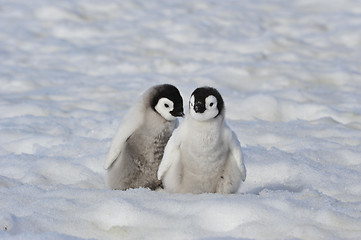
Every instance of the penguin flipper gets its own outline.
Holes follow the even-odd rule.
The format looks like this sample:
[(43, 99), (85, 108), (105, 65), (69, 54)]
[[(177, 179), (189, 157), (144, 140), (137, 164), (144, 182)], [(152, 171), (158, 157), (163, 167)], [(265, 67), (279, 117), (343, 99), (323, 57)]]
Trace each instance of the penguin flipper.
[(112, 165), (124, 148), (126, 142), (129, 138), (144, 122), (144, 116), (145, 108), (143, 103), (139, 102), (132, 108), (127, 113), (124, 117), (119, 127), (115, 136), (112, 141), (111, 146), (104, 164), (104, 169), (108, 169)]
[(230, 152), (229, 156), (229, 160), (235, 162), (236, 165), (239, 171), (239, 173), (241, 176), (242, 181), (245, 181), (246, 177), (246, 170), (243, 159), (240, 142), (239, 141), (235, 133), (226, 125), (226, 129), (227, 133), (226, 134), (227, 138), (227, 142), (229, 146)]
[(218, 183), (216, 192), (224, 194), (234, 193), (238, 190), (241, 180), (245, 182), (246, 174), (246, 170), (243, 161), (241, 149), (240, 144), (234, 132), (226, 125), (225, 134), (225, 142), (229, 148), (228, 157), (222, 174), (221, 179)]

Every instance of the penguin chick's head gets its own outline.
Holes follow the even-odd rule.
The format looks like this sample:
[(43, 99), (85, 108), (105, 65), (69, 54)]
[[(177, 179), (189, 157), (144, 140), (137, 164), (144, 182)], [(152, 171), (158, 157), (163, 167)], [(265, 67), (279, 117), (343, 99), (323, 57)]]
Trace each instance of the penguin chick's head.
[(154, 110), (158, 113), (165, 119), (169, 121), (172, 121), (176, 119), (176, 117), (184, 117), (183, 108), (183, 100), (178, 89), (174, 86), (169, 84), (159, 85), (154, 87), (154, 94), (151, 100), (151, 105)]
[(196, 89), (192, 94), (189, 102), (190, 114), (193, 118), (199, 121), (206, 121), (210, 119), (215, 118), (223, 112), (224, 106), (224, 102), (222, 97), (219, 92), (215, 89), (210, 87), (202, 87)]

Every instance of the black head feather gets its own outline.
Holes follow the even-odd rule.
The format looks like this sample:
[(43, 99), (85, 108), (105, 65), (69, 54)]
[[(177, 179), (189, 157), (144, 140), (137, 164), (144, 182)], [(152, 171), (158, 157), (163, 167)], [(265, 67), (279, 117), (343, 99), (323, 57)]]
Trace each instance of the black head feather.
[(195, 99), (195, 103), (197, 103), (202, 106), (203, 105), (205, 110), (205, 100), (208, 96), (213, 95), (217, 100), (217, 107), (219, 112), (217, 116), (223, 111), (224, 107), (224, 102), (222, 97), (220, 93), (215, 88), (209, 87), (201, 87), (196, 89), (195, 89), (193, 93), (191, 94), (193, 95)]
[(160, 98), (166, 98), (170, 100), (174, 103), (174, 107), (173, 111), (175, 116), (182, 116), (183, 114), (183, 100), (179, 91), (176, 87), (170, 84), (164, 84), (156, 86), (155, 87), (155, 93), (152, 98), (151, 101), (151, 106), (154, 110)]

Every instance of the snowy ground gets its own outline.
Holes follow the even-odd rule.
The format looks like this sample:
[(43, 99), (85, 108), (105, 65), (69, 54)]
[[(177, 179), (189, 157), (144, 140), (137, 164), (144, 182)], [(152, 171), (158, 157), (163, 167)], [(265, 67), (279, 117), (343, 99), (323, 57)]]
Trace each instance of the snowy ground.
[[(361, 233), (361, 2), (356, 0), (323, 1), (319, 0), (270, 1), (266, 0), (147, 1), (75, 0), (50, 1), (44, 0), (0, 0), (0, 239), (285, 239), (360, 239)], [(160, 83), (171, 83), (180, 88), (186, 103), (190, 94), (197, 86), (208, 85), (215, 87), (222, 93), (226, 103), (228, 122), (241, 141), (248, 175), (246, 181), (235, 195), (204, 194), (200, 195), (183, 195), (139, 189), (122, 192), (109, 190), (104, 183), (105, 172), (102, 168), (111, 140), (123, 115), (145, 88)]]

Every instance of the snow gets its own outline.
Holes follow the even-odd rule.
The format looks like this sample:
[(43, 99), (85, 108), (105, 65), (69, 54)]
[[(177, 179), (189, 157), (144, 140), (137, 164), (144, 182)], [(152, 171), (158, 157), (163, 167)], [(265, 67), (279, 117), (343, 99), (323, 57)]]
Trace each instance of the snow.
[[(0, 235), (2, 239), (359, 239), (361, 235), (361, 71), (361, 2), (356, 0), (235, 1), (206, 1), (70, 0), (57, 1), (37, 0), (0, 0)], [(227, 121), (241, 142), (247, 171), (247, 178), (234, 195), (207, 194), (195, 195), (170, 194), (164, 191), (153, 192), (147, 189), (112, 191), (105, 184), (104, 161), (121, 119), (146, 88), (161, 83), (176, 84), (186, 101), (197, 86), (209, 85), (218, 89), (225, 100)]]

